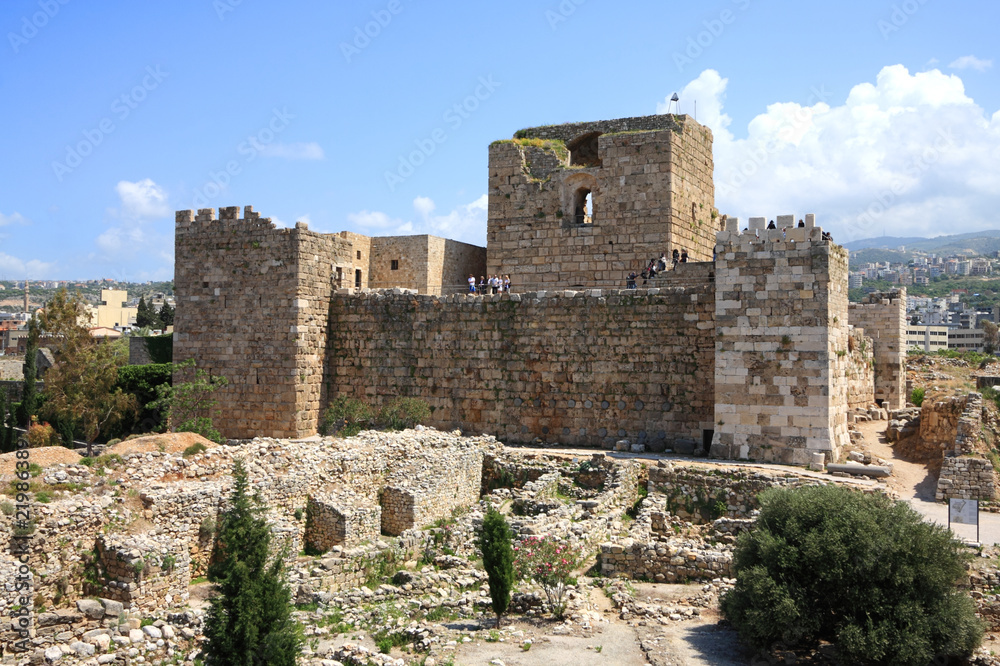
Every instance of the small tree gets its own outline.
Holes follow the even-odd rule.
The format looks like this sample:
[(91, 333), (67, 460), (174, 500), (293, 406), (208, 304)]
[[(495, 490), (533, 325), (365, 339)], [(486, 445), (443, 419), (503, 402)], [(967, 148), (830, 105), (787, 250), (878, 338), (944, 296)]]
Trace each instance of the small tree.
[(31, 417), (36, 413), (38, 406), (36, 357), (37, 353), (39, 332), (38, 323), (34, 316), (29, 320), (26, 353), (22, 368), (23, 376), (23, 387), (21, 403), (16, 416), (17, 422), (26, 430), (31, 424)]
[(1000, 331), (997, 324), (991, 321), (985, 319), (980, 321), (979, 327), (983, 330), (984, 340), (984, 347), (983, 351), (987, 354), (994, 354), (1000, 341)]
[(159, 324), (159, 318), (151, 306), (146, 303), (142, 295), (138, 304), (136, 318), (136, 326), (140, 328), (150, 328)]
[(907, 505), (877, 493), (866, 494), (836, 486), (814, 486), (791, 490), (774, 488), (760, 495), (761, 512), (753, 530), (740, 536), (734, 554), (735, 587), (721, 601), (721, 609), (747, 643), (764, 651), (779, 641), (786, 646), (814, 647), (824, 640), (835, 644), (845, 664), (874, 664), (925, 665), (938, 659), (968, 655), (978, 645), (983, 631), (970, 598), (954, 586), (964, 574), (965, 553), (945, 528), (926, 522)]
[(15, 450), (16, 435), (14, 430), (15, 422), (15, 417), (8, 399), (8, 395), (6, 390), (0, 390), (0, 453), (10, 452)]
[(518, 579), (532, 579), (542, 586), (551, 612), (557, 617), (562, 618), (566, 608), (565, 594), (574, 570), (578, 564), (580, 557), (578, 550), (569, 545), (550, 536), (538, 537), (533, 536), (525, 538), (515, 549), (515, 563)]
[(172, 326), (174, 322), (175, 309), (171, 305), (165, 301), (158, 314), (161, 330), (166, 330), (168, 326)]
[(487, 573), (492, 607), (497, 616), (497, 628), (501, 626), (501, 619), (508, 609), (515, 578), (514, 571), (514, 553), (512, 543), (512, 532), (504, 516), (491, 505), (485, 515), (479, 537), (479, 547), (482, 555), (484, 567)]
[(180, 374), (190, 375), (189, 369), (194, 369), (192, 381), (176, 382), (172, 385), (162, 384), (156, 387), (157, 399), (147, 405), (151, 409), (161, 409), (165, 411), (169, 432), (194, 432), (219, 443), (223, 438), (214, 425), (212, 417), (218, 402), (213, 398), (214, 392), (228, 384), (227, 378), (220, 376), (211, 376), (206, 370), (196, 367), (193, 358), (173, 365), (175, 378)]
[(229, 510), (222, 515), (213, 558), (208, 573), (219, 594), (213, 598), (206, 618), (202, 651), (206, 666), (293, 666), (303, 641), (300, 630), (291, 617), (290, 609), (291, 593), (284, 578), (282, 557), (270, 553), (271, 534), (266, 522), (260, 515), (261, 508), (258, 502), (250, 497), (247, 474), (242, 461), (236, 460), (233, 471), (234, 481)]
[(65, 289), (60, 289), (46, 307), (39, 321), (40, 330), (50, 338), (56, 364), (46, 372), (44, 413), (59, 423), (68, 421), (78, 425), (87, 445), (87, 455), (91, 455), (93, 443), (104, 431), (135, 411), (137, 406), (135, 398), (117, 387), (118, 367), (127, 361), (118, 348), (111, 344), (103, 344), (94, 339), (82, 323), (89, 320), (80, 296), (69, 297)]

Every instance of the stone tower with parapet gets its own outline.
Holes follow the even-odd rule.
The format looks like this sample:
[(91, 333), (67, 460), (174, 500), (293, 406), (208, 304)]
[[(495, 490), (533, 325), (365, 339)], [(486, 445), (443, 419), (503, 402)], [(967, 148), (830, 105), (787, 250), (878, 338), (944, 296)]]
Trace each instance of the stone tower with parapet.
[(765, 218), (751, 218), (748, 232), (740, 233), (738, 219), (730, 218), (717, 238), (716, 287), (715, 430), (710, 453), (713, 457), (808, 465), (813, 453), (824, 453), (827, 462), (836, 460), (849, 439), (847, 429), (848, 300), (847, 295), (848, 256), (844, 249), (825, 238), (811, 215), (805, 218), (806, 228), (796, 228), (794, 216), (779, 216), (776, 230), (764, 229)]
[(238, 207), (220, 208), (220, 219), (215, 219), (214, 209), (176, 213), (175, 290), (178, 299), (174, 327), (174, 361), (197, 360), (198, 367), (229, 382), (217, 395), (221, 413), (216, 421), (227, 438), (247, 438), (265, 434), (275, 437), (295, 437), (315, 433), (323, 391), (323, 359), (327, 344), (329, 301), (336, 286), (336, 266), (352, 266), (352, 242), (342, 237), (309, 231), (304, 222), (291, 229), (278, 229), (269, 218), (261, 218), (248, 205), (241, 220)]
[(489, 196), (487, 266), (489, 273), (510, 274), (518, 290), (577, 287), (622, 287), (629, 271), (640, 272), (650, 259), (675, 250), (686, 251), (690, 261), (711, 261), (718, 227), (714, 207), (712, 132), (686, 115), (658, 115), (643, 117), (531, 128), (518, 131), (513, 139), (494, 142), (489, 149)]
[(849, 324), (864, 330), (864, 334), (872, 339), (874, 348), (875, 376), (874, 399), (882, 407), (892, 410), (904, 408), (907, 397), (905, 393), (906, 325), (906, 288), (887, 292), (876, 292), (866, 295), (861, 302), (849, 304)]

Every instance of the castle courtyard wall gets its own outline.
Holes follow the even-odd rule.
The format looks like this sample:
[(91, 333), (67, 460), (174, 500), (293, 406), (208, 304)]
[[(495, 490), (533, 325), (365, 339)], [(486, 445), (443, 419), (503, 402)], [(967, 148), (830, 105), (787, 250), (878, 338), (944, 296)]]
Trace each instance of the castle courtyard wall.
[(608, 447), (624, 437), (660, 450), (681, 439), (701, 441), (703, 430), (712, 428), (715, 296), (710, 265), (688, 265), (689, 286), (632, 291), (537, 292), (479, 297), (460, 296), (440, 297), (387, 293), (339, 294), (331, 300), (327, 380), (331, 399), (345, 394), (378, 405), (396, 396), (420, 397), (432, 406), (431, 426), (492, 434), (506, 442), (545, 441), (577, 446)]
[(874, 399), (885, 409), (902, 409), (906, 403), (905, 383), (906, 379), (905, 365), (906, 353), (906, 289), (902, 288), (887, 293), (877, 292), (866, 295), (860, 303), (850, 303), (848, 316), (850, 324), (864, 329), (873, 342), (876, 381)]

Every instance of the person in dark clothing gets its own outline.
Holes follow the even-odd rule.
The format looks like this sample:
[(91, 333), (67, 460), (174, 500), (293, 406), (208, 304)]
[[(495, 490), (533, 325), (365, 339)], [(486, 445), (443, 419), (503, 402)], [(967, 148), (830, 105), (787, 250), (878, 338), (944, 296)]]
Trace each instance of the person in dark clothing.
[(804, 221), (800, 219), (797, 225), (798, 228), (804, 228), (805, 226)]
[(771, 220), (768, 225), (766, 229), (772, 230), (777, 228), (774, 220)]
[(686, 250), (681, 252), (680, 263), (687, 263), (688, 259), (688, 255)]
[(636, 281), (637, 275), (634, 270), (627, 276), (627, 289), (637, 289)]
[(672, 258), (674, 268), (678, 264), (680, 259), (680, 255), (679, 250), (675, 248), (672, 253)]

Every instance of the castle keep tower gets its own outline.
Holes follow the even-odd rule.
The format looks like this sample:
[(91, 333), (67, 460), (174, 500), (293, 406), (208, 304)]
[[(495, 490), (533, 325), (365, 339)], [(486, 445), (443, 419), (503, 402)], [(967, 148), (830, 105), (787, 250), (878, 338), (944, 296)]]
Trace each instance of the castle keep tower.
[[(715, 431), (710, 453), (714, 457), (807, 465), (812, 453), (824, 453), (827, 462), (835, 461), (847, 442), (848, 342), (847, 251), (822, 236), (811, 215), (806, 217), (806, 228), (795, 228), (794, 216), (779, 216), (776, 230), (764, 229), (765, 218), (751, 218), (748, 232), (740, 233), (738, 219), (729, 218), (726, 231), (718, 233), (716, 281)], [(781, 228), (790, 226), (785, 237)]]
[(640, 271), (650, 259), (675, 250), (686, 251), (690, 261), (711, 261), (718, 226), (715, 217), (711, 131), (687, 116), (659, 115), (643, 117), (532, 128), (518, 131), (513, 139), (493, 143), (489, 153), (488, 272), (509, 274), (519, 290), (576, 287), (622, 287), (628, 271)]

